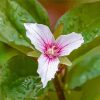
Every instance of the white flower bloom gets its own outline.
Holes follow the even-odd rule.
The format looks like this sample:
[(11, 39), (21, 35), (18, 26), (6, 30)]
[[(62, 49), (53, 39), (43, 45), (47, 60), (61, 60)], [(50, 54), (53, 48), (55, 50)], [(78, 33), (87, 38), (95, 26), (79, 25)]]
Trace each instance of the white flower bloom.
[(32, 23), (25, 23), (24, 25), (26, 29), (26, 33), (27, 37), (31, 40), (31, 42), (35, 47), (38, 50), (42, 53), (40, 57), (38, 59), (38, 69), (37, 71), (41, 78), (42, 83), (43, 85), (43, 89), (47, 84), (47, 82), (53, 78), (54, 78), (55, 74), (58, 70), (58, 64), (60, 63), (59, 58), (59, 57), (63, 56), (68, 55), (75, 49), (79, 48), (84, 41), (82, 35), (80, 34), (76, 34), (78, 33), (73, 32), (70, 34), (66, 35), (62, 35), (56, 40), (55, 40), (53, 35), (48, 27), (42, 24)]

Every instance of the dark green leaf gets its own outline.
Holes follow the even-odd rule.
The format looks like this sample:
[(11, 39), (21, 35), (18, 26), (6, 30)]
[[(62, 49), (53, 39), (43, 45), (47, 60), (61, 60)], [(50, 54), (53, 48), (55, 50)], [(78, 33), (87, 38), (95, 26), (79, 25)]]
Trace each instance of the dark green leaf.
[(92, 49), (100, 45), (99, 40), (100, 42), (100, 36), (96, 38), (91, 42), (87, 43), (83, 45), (78, 49), (74, 50), (68, 57), (71, 61), (73, 61), (86, 53)]
[(19, 4), (31, 14), (36, 21), (37, 23), (41, 23), (49, 26), (49, 18), (46, 11), (42, 6), (37, 0), (16, 0)]
[(5, 63), (11, 58), (19, 53), (19, 52), (11, 48), (5, 44), (1, 42), (0, 43), (0, 65), (4, 64)]
[(54, 37), (57, 38), (62, 34), (63, 28), (63, 24), (59, 24), (59, 25), (54, 32)]
[(7, 15), (11, 22), (20, 33), (23, 33), (21, 34), (25, 37), (26, 36), (25, 32), (26, 34), (25, 26), (24, 28), (24, 23), (29, 23), (32, 22), (30, 23), (34, 22), (33, 23), (37, 21), (33, 18), (35, 17), (33, 17), (29, 14), (30, 13), (26, 11), (28, 10), (26, 10), (19, 5), (16, 1), (8, 0), (7, 5), (8, 5), (6, 13), (7, 13)]
[(100, 0), (73, 0), (73, 2), (75, 2), (77, 4), (86, 3), (90, 3), (100, 1)]
[[(41, 94), (41, 92), (43, 93), (42, 85), (40, 81), (40, 79), (37, 74), (37, 63), (33, 60), (35, 59), (22, 55), (18, 55), (20, 56), (16, 56), (9, 60), (7, 64), (5, 64), (1, 70), (0, 79), (0, 89), (1, 93), (0, 96), (2, 100), (7, 100), (5, 99), (14, 100), (25, 100), (25, 98), (29, 98), (29, 99), (30, 100), (37, 97), (37, 96)], [(34, 94), (30, 96), (30, 98), (29, 97), (28, 94), (29, 96), (32, 92)]]
[(91, 80), (86, 84), (85, 85), (83, 89), (82, 90), (82, 96), (80, 100), (100, 100), (100, 76), (96, 78), (92, 80)]
[(33, 47), (24, 39), (22, 35), (18, 33), (18, 32), (9, 21), (8, 19), (3, 12), (0, 11), (0, 41), (1, 41), (17, 49), (18, 50), (19, 50), (24, 53), (25, 53), (31, 49), (28, 49)]
[(100, 76), (91, 80), (87, 81), (87, 83), (83, 85), (81, 89), (76, 91), (77, 90), (71, 90), (67, 91), (66, 95), (67, 93), (68, 95), (67, 96), (68, 100), (75, 100), (73, 99), (78, 100), (100, 100)]
[(84, 38), (85, 42), (86, 43), (90, 42), (100, 35), (100, 2), (94, 2), (96, 3), (91, 3), (85, 4), (75, 8), (68, 12), (59, 19), (61, 20), (59, 20), (57, 25), (61, 24), (59, 23), (64, 23), (64, 27), (63, 34), (67, 34), (73, 32), (77, 32), (82, 34)]
[(46, 12), (42, 6), (37, 2), (39, 1), (33, 0), (19, 0), (21, 1), (15, 0), (3, 0), (5, 1), (1, 1), (0, 4), (1, 5), (0, 8), (0, 41), (1, 41), (9, 45), (14, 48), (15, 48), (23, 53), (25, 53), (25, 54), (31, 50), (34, 49), (30, 42), (27, 38), (25, 33), (26, 31), (24, 27), (24, 23), (29, 22), (35, 22), (44, 24), (49, 25), (48, 17)]
[(72, 89), (80, 86), (87, 82), (89, 80), (100, 75), (100, 66), (99, 68), (100, 64), (100, 46), (97, 47), (87, 53), (83, 56), (80, 57), (73, 62), (73, 66), (71, 67), (73, 67), (71, 71), (69, 73), (68, 79), (69, 77), (68, 83), (70, 88)]
[(84, 37), (85, 43), (78, 49), (73, 51), (68, 57), (71, 61), (73, 61), (79, 57), (83, 55), (90, 50), (99, 45), (100, 45), (99, 43), (100, 39), (100, 13), (99, 14), (100, 10), (99, 8), (100, 6), (100, 2), (94, 2), (96, 3), (92, 3), (84, 4), (78, 7), (74, 8), (61, 17), (59, 21), (58, 22), (56, 28), (59, 24), (63, 23), (64, 25), (64, 27), (63, 34), (67, 34), (73, 32), (73, 31), (75, 32), (82, 33), (83, 37)]

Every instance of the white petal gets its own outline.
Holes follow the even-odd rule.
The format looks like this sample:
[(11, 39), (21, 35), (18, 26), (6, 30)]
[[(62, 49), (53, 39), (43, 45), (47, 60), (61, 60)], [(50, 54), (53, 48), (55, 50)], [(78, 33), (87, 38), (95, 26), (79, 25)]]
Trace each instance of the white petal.
[(72, 34), (65, 35), (61, 35), (56, 41), (58, 45), (61, 50), (61, 55), (60, 56), (68, 55), (75, 49), (79, 48), (80, 47), (83, 42), (84, 44), (84, 42), (83, 38), (81, 34), (78, 34), (74, 32), (70, 33)]
[(41, 78), (42, 83), (43, 85), (43, 89), (47, 84), (47, 82), (53, 78), (54, 78), (55, 74), (58, 69), (59, 59), (57, 58), (58, 59), (49, 60), (45, 55), (41, 55), (38, 60), (39, 66), (38, 65), (38, 70), (37, 71)]
[(26, 33), (27, 37), (31, 40), (31, 42), (35, 47), (37, 49), (42, 52), (43, 52), (44, 46), (47, 42), (48, 45), (48, 43), (52, 43), (53, 40), (54, 42), (54, 38), (49, 28), (45, 25), (34, 23), (25, 23), (24, 25), (27, 31)]

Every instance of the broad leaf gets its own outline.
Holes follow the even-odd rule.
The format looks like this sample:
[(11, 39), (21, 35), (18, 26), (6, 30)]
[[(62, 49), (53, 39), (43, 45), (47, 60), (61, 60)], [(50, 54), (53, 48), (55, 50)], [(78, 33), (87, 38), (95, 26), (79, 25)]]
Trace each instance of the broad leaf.
[[(9, 60), (7, 64), (5, 64), (1, 70), (0, 79), (0, 98), (3, 100), (25, 100), (25, 98), (32, 99), (36, 97), (41, 94), (41, 90), (43, 94), (43, 92), (42, 85), (36, 71), (37, 69), (37, 63), (33, 60), (35, 59), (22, 55), (18, 55), (20, 56), (16, 56)], [(27, 96), (31, 94), (32, 93), (34, 94), (30, 96), (30, 98)]]
[(86, 3), (90, 3), (100, 1), (100, 0), (73, 0), (73, 2), (77, 4)]
[(0, 65), (3, 65), (5, 63), (14, 56), (15, 56), (20, 53), (14, 49), (11, 48), (7, 45), (1, 42), (0, 43)]
[(65, 92), (69, 95), (67, 95), (68, 100), (75, 100), (73, 99), (78, 100), (100, 100), (100, 76), (91, 80), (87, 81), (87, 83), (82, 86), (82, 88), (76, 90), (78, 91), (74, 90), (68, 90), (71, 92)]
[(61, 64), (68, 65), (66, 66), (71, 66), (72, 64), (72, 63), (66, 56), (64, 57), (60, 57), (59, 59)]
[(100, 6), (100, 2), (94, 2), (96, 3), (92, 3), (84, 4), (80, 6), (73, 9), (62, 16), (58, 22), (57, 26), (58, 25), (61, 23), (65, 24), (64, 25), (63, 35), (64, 34), (68, 34), (72, 32), (77, 32), (82, 34), (84, 38), (85, 42), (86, 43), (90, 42), (96, 38), (96, 37), (100, 36), (100, 8), (99, 10)]
[(31, 14), (36, 21), (37, 23), (41, 23), (49, 26), (49, 19), (48, 15), (46, 11), (42, 6), (37, 0), (14, 0), (17, 2), (25, 9)]
[(100, 10), (99, 8), (100, 6), (100, 2), (94, 2), (96, 3), (92, 3), (84, 4), (78, 7), (72, 9), (68, 12), (67, 12), (61, 17), (56, 26), (56, 28), (60, 25), (58, 24), (62, 24), (60, 23), (64, 24), (64, 28), (62, 33), (64, 34), (68, 34), (74, 31), (75, 32), (79, 33), (83, 35), (85, 41), (83, 45), (78, 49), (73, 51), (74, 52), (70, 53), (72, 54), (67, 57), (72, 61), (78, 58), (78, 57), (83, 55), (90, 50), (99, 45), (100, 37), (100, 12), (99, 14)]
[(57, 38), (62, 34), (63, 28), (63, 24), (59, 24), (59, 25), (56, 29), (54, 33), (54, 37)]
[(74, 50), (68, 57), (71, 61), (73, 61), (86, 53), (92, 49), (100, 45), (99, 40), (100, 42), (100, 36), (96, 38), (91, 42), (87, 43), (83, 45), (78, 49)]
[(4, 13), (0, 11), (0, 41), (1, 41), (17, 49), (17, 50), (21, 50), (20, 51), (25, 53), (26, 52), (30, 50), (30, 49), (27, 48), (32, 48), (32, 46), (25, 40), (21, 34), (19, 34), (19, 33), (13, 26), (9, 21), (5, 14), (2, 14)]
[(96, 78), (92, 80), (91, 80), (86, 84), (85, 85), (83, 89), (82, 90), (82, 96), (80, 100), (85, 100), (83, 99), (88, 100), (100, 100), (100, 76)]
[(26, 34), (25, 26), (24, 28), (24, 23), (33, 23), (37, 21), (33, 18), (35, 17), (32, 17), (30, 13), (19, 5), (16, 1), (8, 0), (7, 4), (8, 6), (7, 10), (6, 11), (8, 17), (11, 22), (19, 32), (20, 34), (21, 32), (24, 37), (26, 36), (25, 32)]
[(85, 83), (89, 80), (98, 76), (100, 76), (100, 66), (99, 68), (100, 64), (100, 46), (99, 46), (95, 48), (90, 51), (83, 56), (80, 57), (73, 62), (73, 66), (71, 67), (73, 67), (71, 71), (69, 73), (68, 80), (69, 78), (68, 83), (68, 84), (71, 89), (73, 89), (77, 87), (79, 87)]
[(39, 1), (33, 0), (29, 0), (27, 1), (23, 0), (17, 1), (19, 0), (5, 0), (0, 2), (0, 41), (1, 41), (20, 51), (21, 51), (21, 52), (26, 54), (28, 52), (33, 50), (31, 49), (34, 49), (32, 45), (28, 39), (27, 39), (26, 35), (26, 31), (24, 27), (24, 23), (29, 22), (35, 22), (49, 25), (48, 15), (47, 14), (43, 7), (37, 2)]

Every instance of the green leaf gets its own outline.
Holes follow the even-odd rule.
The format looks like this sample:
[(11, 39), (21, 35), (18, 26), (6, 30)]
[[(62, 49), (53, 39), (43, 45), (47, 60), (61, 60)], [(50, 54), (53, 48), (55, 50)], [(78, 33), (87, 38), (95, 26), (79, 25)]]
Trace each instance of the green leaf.
[(66, 66), (71, 66), (72, 64), (72, 63), (66, 56), (64, 57), (60, 57), (59, 59), (61, 64), (68, 65)]
[(36, 58), (40, 56), (41, 54), (39, 51), (35, 50), (29, 52), (25, 55), (32, 57), (36, 57)]
[(73, 89), (77, 87), (80, 87), (81, 86), (89, 80), (96, 77), (100, 75), (100, 66), (99, 68), (100, 62), (100, 46), (99, 46), (95, 48), (90, 51), (83, 56), (80, 57), (73, 62), (73, 66), (71, 67), (73, 67), (71, 71), (70, 70), (69, 75), (68, 79), (69, 78), (68, 82), (69, 86), (69, 88)]
[(0, 0), (0, 10), (4, 10), (5, 8), (6, 0)]
[(83, 91), (74, 91), (76, 90), (70, 91), (70, 90), (66, 92), (67, 96), (66, 94), (66, 98), (68, 98), (68, 100), (75, 100), (73, 99), (78, 100), (82, 100), (80, 98), (82, 93), (81, 92)]
[(6, 12), (8, 17), (11, 22), (20, 33), (22, 33), (22, 34), (25, 38), (26, 34), (26, 31), (24, 25), (24, 23), (28, 23), (32, 22), (30, 23), (34, 22), (33, 23), (37, 21), (33, 18), (35, 17), (32, 17), (30, 13), (19, 5), (16, 1), (8, 0), (7, 5), (8, 6)]
[[(9, 62), (5, 64), (1, 70), (0, 77), (0, 98), (3, 100), (25, 100), (27, 98), (29, 98), (29, 99), (30, 100), (35, 98), (43, 93), (42, 85), (40, 81), (40, 78), (38, 77), (37, 70), (37, 64), (34, 60), (34, 59), (23, 55), (20, 55), (16, 56), (12, 58), (8, 61)], [(28, 94), (29, 96), (32, 92), (34, 94), (30, 96), (30, 98), (29, 97)]]
[(20, 53), (14, 49), (11, 48), (5, 44), (1, 42), (0, 43), (0, 65), (3, 65), (5, 63), (14, 56), (15, 56)]
[(82, 90), (82, 96), (80, 100), (85, 100), (83, 99), (88, 100), (100, 100), (100, 76), (96, 78), (92, 80), (91, 80), (87, 83), (85, 85), (83, 89)]
[(56, 29), (54, 33), (54, 37), (57, 38), (62, 34), (64, 24), (63, 26), (62, 22)]
[(34, 50), (33, 46), (30, 41), (26, 36), (26, 31), (24, 27), (24, 23), (29, 22), (35, 22), (44, 24), (49, 25), (48, 15), (47, 14), (43, 7), (37, 2), (39, 1), (33, 0), (27, 0), (29, 1), (21, 0), (3, 0), (5, 1), (1, 1), (0, 6), (1, 4), (0, 9), (0, 41), (1, 41), (20, 51), (21, 51), (21, 52), (26, 54), (27, 52), (32, 51), (33, 48)]
[(27, 1), (23, 0), (14, 0), (16, 1), (25, 9), (31, 14), (38, 24), (39, 23), (44, 24), (49, 26), (49, 19), (48, 15), (46, 11), (42, 6), (37, 0), (25, 0)]
[(73, 0), (73, 2), (75, 2), (77, 4), (86, 3), (90, 3), (100, 1), (100, 0)]
[(71, 61), (73, 61), (86, 53), (96, 47), (100, 45), (99, 40), (100, 42), (100, 36), (96, 38), (91, 42), (87, 43), (83, 45), (78, 49), (74, 50), (68, 57)]
[(75, 100), (73, 99), (78, 100), (100, 100), (100, 76), (97, 77), (91, 80), (87, 81), (87, 83), (86, 83), (82, 86), (83, 87), (77, 90), (70, 90), (66, 91), (66, 94), (69, 94), (65, 96), (67, 96), (68, 100)]
[(100, 6), (100, 2), (94, 2), (96, 3), (92, 3), (84, 4), (80, 6), (75, 8), (63, 15), (60, 19), (57, 24), (58, 25), (62, 23), (64, 24), (64, 27), (63, 34), (68, 34), (72, 32), (77, 32), (82, 34), (84, 38), (86, 44), (87, 43), (93, 41), (96, 37), (100, 36), (100, 8), (99, 10)]
[(23, 37), (22, 35), (18, 33), (18, 32), (9, 21), (5, 14), (4, 13), (0, 11), (0, 41), (1, 41), (9, 45), (14, 48), (15, 48), (20, 51), (24, 53), (25, 53), (31, 50), (31, 48), (33, 48)]
[[(63, 23), (64, 25), (64, 27), (63, 34), (67, 34), (73, 32), (73, 31), (75, 32), (82, 33), (83, 37), (84, 37), (85, 43), (79, 48), (73, 51), (68, 57), (71, 61), (73, 61), (79, 57), (83, 55), (90, 50), (99, 45), (100, 45), (99, 43), (100, 39), (100, 27), (99, 23), (100, 25), (99, 14), (100, 16), (99, 11), (100, 13), (99, 9), (100, 10), (99, 8), (100, 2), (96, 2), (98, 3), (94, 2), (96, 3), (84, 4), (78, 7), (74, 8), (61, 17), (56, 26), (56, 28), (59, 24)], [(90, 12), (91, 11), (93, 12)]]

